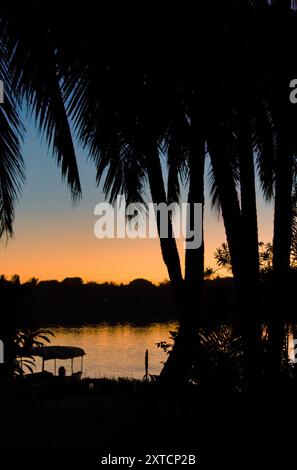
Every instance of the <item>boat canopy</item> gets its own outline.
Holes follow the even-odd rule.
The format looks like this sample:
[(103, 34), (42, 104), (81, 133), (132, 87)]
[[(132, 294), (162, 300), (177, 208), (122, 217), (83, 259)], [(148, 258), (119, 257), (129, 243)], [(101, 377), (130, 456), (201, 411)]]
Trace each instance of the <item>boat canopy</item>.
[(46, 346), (44, 347), (38, 347), (32, 348), (26, 352), (26, 356), (36, 356), (40, 357), (45, 361), (54, 359), (58, 359), (62, 360), (71, 359), (84, 356), (86, 354), (84, 350), (78, 347), (64, 346)]

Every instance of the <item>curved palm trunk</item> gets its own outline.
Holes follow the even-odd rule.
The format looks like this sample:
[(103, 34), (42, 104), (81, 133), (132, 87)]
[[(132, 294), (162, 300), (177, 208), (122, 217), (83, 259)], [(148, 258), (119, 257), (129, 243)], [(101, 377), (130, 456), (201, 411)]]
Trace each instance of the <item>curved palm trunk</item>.
[[(183, 302), (180, 320), (179, 332), (169, 357), (161, 373), (161, 380), (171, 380), (170, 369), (178, 364), (183, 366), (179, 367), (180, 373), (177, 378), (179, 383), (187, 383), (189, 379), (192, 366), (199, 360), (199, 329), (203, 316), (204, 257), (203, 222), (203, 212), (202, 215), (202, 243), (200, 247), (196, 249), (186, 249), (185, 256), (185, 278), (183, 290)], [(202, 136), (196, 135), (192, 128), (192, 140), (190, 148), (189, 163), (189, 182), (188, 203), (192, 209), (195, 203), (204, 203), (204, 177), (205, 155), (205, 141)], [(193, 220), (191, 213), (190, 220)]]
[[(171, 218), (169, 215), (168, 222), (168, 238), (162, 238), (160, 232), (160, 221), (157, 217), (157, 224), (162, 255), (164, 262), (166, 266), (173, 290), (177, 305), (180, 322), (182, 322), (184, 309), (183, 298), (184, 283), (181, 270), (179, 254), (173, 232)], [(156, 204), (167, 203), (167, 199), (157, 145), (153, 146), (147, 160), (147, 168), (150, 190), (153, 202)], [(167, 384), (183, 382), (185, 377), (187, 368), (184, 361), (183, 346), (184, 342), (177, 340), (175, 349), (166, 362), (160, 374), (160, 380)]]
[[(198, 339), (197, 330), (199, 305), (202, 305), (201, 301), (204, 266), (203, 260), (204, 256), (204, 248), (203, 244), (198, 250), (187, 250), (186, 259), (186, 272), (187, 278), (184, 282), (182, 275), (179, 256), (175, 240), (173, 234), (171, 219), (169, 219), (169, 238), (160, 238), (160, 242), (163, 259), (167, 267), (168, 273), (171, 281), (178, 307), (180, 326), (178, 335), (176, 339), (172, 350), (160, 374), (160, 379), (162, 383), (173, 384), (183, 384), (188, 381), (190, 372), (194, 359), (194, 355), (198, 347)], [(152, 150), (148, 162), (148, 178), (153, 202), (157, 204), (167, 202), (161, 166), (157, 147)], [(204, 162), (204, 157), (205, 151), (203, 142), (203, 159), (195, 158), (192, 153), (191, 165), (192, 164), (190, 180), (189, 197), (189, 202), (201, 202), (201, 194), (203, 194)], [(158, 231), (160, 236), (160, 221), (157, 220)], [(196, 302), (197, 308), (194, 307)]]
[[(163, 260), (167, 268), (168, 274), (174, 290), (179, 310), (181, 307), (181, 297), (183, 285), (183, 280), (179, 255), (173, 232), (171, 217), (169, 214), (168, 221), (168, 238), (159, 238)], [(147, 161), (147, 166), (149, 185), (153, 203), (158, 204), (167, 203), (167, 200), (162, 172), (157, 145), (151, 152)], [(157, 226), (159, 235), (160, 237), (160, 221), (157, 217)]]

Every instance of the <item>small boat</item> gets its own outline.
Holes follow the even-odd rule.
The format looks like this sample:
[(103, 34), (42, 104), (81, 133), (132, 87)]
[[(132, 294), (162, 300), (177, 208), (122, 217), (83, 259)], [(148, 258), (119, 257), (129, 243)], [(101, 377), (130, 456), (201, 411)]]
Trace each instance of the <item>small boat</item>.
[[(27, 382), (34, 383), (47, 383), (51, 382), (62, 383), (77, 383), (80, 381), (83, 370), (83, 358), (86, 354), (82, 348), (69, 346), (47, 346), (43, 347), (35, 347), (27, 351), (25, 356), (20, 356), (20, 363), (22, 366), (22, 357), (42, 357), (42, 371), (24, 376)], [(57, 360), (71, 360), (71, 375), (67, 376), (64, 367), (59, 367), (57, 376)], [(45, 370), (45, 361), (54, 360), (54, 374)], [(80, 370), (74, 372), (74, 359), (79, 357), (81, 358), (81, 363)]]

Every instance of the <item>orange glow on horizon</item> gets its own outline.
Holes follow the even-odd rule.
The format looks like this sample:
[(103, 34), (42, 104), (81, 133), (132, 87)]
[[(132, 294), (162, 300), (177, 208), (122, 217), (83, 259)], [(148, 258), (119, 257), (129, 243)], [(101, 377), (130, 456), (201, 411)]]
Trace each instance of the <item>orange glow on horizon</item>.
[(123, 282), (128, 282), (137, 277), (144, 277), (156, 282), (162, 280), (166, 277), (166, 271), (163, 265), (157, 240), (97, 240), (91, 232), (85, 236), (77, 234), (69, 238), (68, 233), (63, 233), (53, 239), (47, 239), (34, 233), (30, 237), (26, 236), (21, 238), (16, 234), (15, 238), (11, 240), (6, 248), (1, 249), (0, 258), (1, 273), (9, 277), (13, 274), (20, 274), (22, 281), (34, 276), (41, 280), (48, 279), (62, 280), (66, 277), (79, 276), (86, 282), (91, 281), (102, 282), (109, 281), (118, 283)]
[[(80, 277), (85, 281), (127, 283), (136, 278), (145, 278), (157, 284), (168, 278), (167, 270), (162, 258), (158, 240), (97, 240), (79, 245), (61, 237), (59, 245), (48, 244), (46, 249), (46, 243), (42, 243), (35, 240), (25, 250), (18, 237), (14, 240), (10, 241), (6, 249), (1, 249), (0, 260), (1, 272), (9, 278), (14, 274), (19, 274), (23, 282), (35, 276), (40, 280), (53, 279), (62, 280), (66, 277)], [(213, 246), (205, 262), (206, 266), (215, 265), (211, 252), (217, 247)], [(183, 264), (182, 242), (180, 240), (179, 245), (181, 257), (181, 263)], [(220, 270), (218, 274), (225, 274)]]
[[(136, 278), (145, 278), (157, 284), (168, 278), (167, 271), (162, 259), (159, 239), (97, 239), (93, 233), (94, 217), (90, 210), (86, 217), (84, 208), (67, 211), (63, 208), (43, 219), (33, 212), (24, 217), (22, 213), (16, 219), (14, 238), (8, 242), (7, 246), (0, 247), (0, 274), (6, 275), (8, 279), (14, 274), (19, 274), (23, 282), (33, 277), (43, 280), (56, 279), (60, 281), (67, 277), (80, 277), (86, 282), (94, 281), (100, 283), (104, 282), (127, 283)], [(225, 233), (223, 223), (214, 212), (207, 210), (205, 214), (205, 266), (216, 269), (216, 263), (213, 255), (215, 250), (225, 239)], [(271, 240), (271, 232), (272, 226), (271, 215), (263, 211), (264, 215), (259, 228), (259, 239), (266, 242)], [(177, 240), (182, 267), (184, 264), (184, 253), (182, 240)], [(226, 270), (220, 270), (216, 273), (221, 276), (231, 276)]]

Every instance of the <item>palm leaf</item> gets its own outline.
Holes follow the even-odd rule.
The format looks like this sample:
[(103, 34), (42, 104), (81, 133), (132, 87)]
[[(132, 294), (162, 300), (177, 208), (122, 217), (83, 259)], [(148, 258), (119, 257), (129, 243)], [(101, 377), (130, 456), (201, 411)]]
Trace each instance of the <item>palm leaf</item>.
[(12, 76), (12, 82), (15, 94), (20, 101), (25, 100), (30, 111), (34, 115), (36, 124), (41, 133), (45, 135), (48, 147), (52, 149), (58, 165), (62, 171), (62, 178), (66, 180), (71, 189), (74, 202), (80, 195), (81, 189), (75, 152), (70, 127), (65, 109), (65, 104), (61, 89), (61, 82), (62, 78), (57, 61), (57, 47), (55, 43), (54, 28), (47, 22), (43, 13), (42, 6), (38, 1), (30, 3), (19, 7), (18, 15), (13, 14), (15, 5), (6, 8), (5, 13), (6, 24), (4, 38), (10, 54), (9, 68)]
[(18, 113), (18, 103), (12, 98), (11, 82), (7, 67), (7, 50), (0, 38), (0, 79), (5, 84), (4, 88), (5, 92), (4, 103), (0, 105), (0, 200), (0, 238), (4, 235), (9, 236), (13, 236), (14, 207), (25, 179), (24, 172), (24, 162), (21, 154), (20, 143), (22, 131), (23, 130)]

